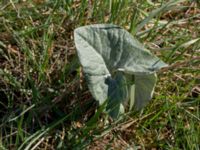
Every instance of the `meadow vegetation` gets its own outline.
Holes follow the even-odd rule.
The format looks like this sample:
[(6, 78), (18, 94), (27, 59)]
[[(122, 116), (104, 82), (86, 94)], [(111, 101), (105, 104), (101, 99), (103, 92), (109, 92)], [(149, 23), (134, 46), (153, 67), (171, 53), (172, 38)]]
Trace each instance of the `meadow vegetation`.
[[(52, 150), (57, 149), (171, 149), (177, 150), (182, 149), (198, 150), (200, 146), (200, 4), (198, 0), (100, 0), (5, 0), (1, 0), (0, 5), (0, 149), (4, 150), (9, 149), (29, 150), (40, 149)], [(85, 25), (98, 23), (110, 23), (118, 25), (126, 29), (151, 51), (169, 65), (165, 68), (158, 72), (158, 80), (152, 101), (142, 111), (126, 113), (115, 122), (103, 112), (105, 106), (98, 107), (88, 89), (76, 52), (73, 34), (75, 28)]]

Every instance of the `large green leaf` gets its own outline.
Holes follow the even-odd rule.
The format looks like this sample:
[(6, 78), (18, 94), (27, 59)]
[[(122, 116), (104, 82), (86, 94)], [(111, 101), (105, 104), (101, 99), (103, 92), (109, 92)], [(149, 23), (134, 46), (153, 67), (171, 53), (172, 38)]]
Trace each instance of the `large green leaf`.
[(98, 24), (96, 25), (91, 25), (77, 28), (74, 33), (75, 43), (80, 61), (88, 83), (89, 88), (94, 98), (98, 101), (100, 105), (104, 103), (105, 100), (107, 100), (107, 111), (109, 111), (111, 116), (115, 118), (124, 111), (124, 107), (128, 102), (130, 105), (131, 110), (134, 104), (135, 109), (140, 109), (145, 106), (150, 99), (151, 99), (156, 80), (155, 72), (159, 69), (167, 65), (158, 58), (152, 54), (138, 41), (134, 38), (125, 30), (116, 25), (104, 24)]

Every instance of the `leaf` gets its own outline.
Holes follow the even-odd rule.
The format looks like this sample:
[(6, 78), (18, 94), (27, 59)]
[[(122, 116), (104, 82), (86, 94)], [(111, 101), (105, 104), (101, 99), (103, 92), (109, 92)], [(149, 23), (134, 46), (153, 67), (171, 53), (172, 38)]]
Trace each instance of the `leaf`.
[[(130, 98), (132, 100), (129, 105), (134, 105), (135, 109), (140, 109), (146, 105), (151, 98), (154, 87), (156, 81), (155, 72), (161, 68), (167, 65), (158, 58), (152, 54), (138, 41), (130, 35), (127, 31), (123, 29), (118, 26), (109, 24), (96, 24), (77, 28), (74, 32), (75, 43), (80, 61), (90, 90), (94, 98), (98, 101), (100, 105), (104, 103), (107, 99), (107, 110), (113, 118), (117, 118), (119, 114), (124, 112), (124, 107)], [(131, 95), (135, 95), (134, 99), (130, 94)]]
[(111, 117), (116, 118), (119, 114), (124, 112), (123, 102), (127, 100), (128, 98), (128, 92), (126, 80), (125, 75), (124, 77), (123, 72), (116, 72), (116, 74), (111, 77), (107, 78), (105, 83), (109, 84), (108, 85), (108, 89), (107, 93), (108, 97), (107, 110), (108, 110)]
[(156, 73), (152, 73), (154, 74), (144, 75), (138, 75), (140, 76), (136, 75), (135, 78), (135, 87), (138, 87), (135, 90), (135, 104), (134, 102), (135, 109), (139, 110), (140, 109), (144, 107), (152, 97), (157, 78)]

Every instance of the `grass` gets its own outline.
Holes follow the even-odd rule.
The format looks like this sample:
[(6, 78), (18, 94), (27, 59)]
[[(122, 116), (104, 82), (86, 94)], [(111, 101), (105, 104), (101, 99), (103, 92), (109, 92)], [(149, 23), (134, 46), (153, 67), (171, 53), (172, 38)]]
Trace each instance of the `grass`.
[[(200, 28), (199, 24), (200, 14), (200, 4), (198, 1), (176, 0), (158, 0), (154, 1), (140, 0), (133, 1), (107, 0), (98, 1), (92, 0), (87, 1), (57, 0), (30, 0), (24, 1), (14, 0), (6, 1), (4, 0), (0, 2), (0, 117), (0, 149), (24, 149), (28, 150), (39, 149), (125, 149), (129, 148), (142, 149), (186, 149), (197, 150), (200, 146), (200, 76)], [(122, 26), (139, 39), (150, 50), (170, 65), (158, 73), (159, 80), (156, 87), (154, 97), (150, 104), (146, 108), (139, 112), (130, 112), (124, 115), (118, 121), (111, 121), (103, 112), (104, 106), (98, 107), (96, 103), (88, 91), (80, 65), (78, 61), (73, 40), (73, 32), (76, 27), (96, 23), (113, 23)]]

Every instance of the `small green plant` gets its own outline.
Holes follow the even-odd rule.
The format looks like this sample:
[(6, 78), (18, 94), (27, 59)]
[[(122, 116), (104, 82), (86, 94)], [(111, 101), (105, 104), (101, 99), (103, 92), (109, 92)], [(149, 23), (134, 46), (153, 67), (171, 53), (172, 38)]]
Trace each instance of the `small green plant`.
[(78, 28), (74, 31), (75, 37), (75, 43), (80, 61), (90, 90), (94, 98), (98, 101), (100, 105), (103, 104), (106, 99), (107, 101), (107, 105), (106, 109), (113, 118), (117, 118), (119, 114), (124, 113), (125, 109), (125, 105), (129, 102), (129, 111), (134, 107), (137, 111), (138, 110), (144, 107), (151, 98), (153, 93), (157, 77), (155, 72), (161, 68), (167, 66), (167, 65), (158, 58), (152, 54), (138, 41), (134, 38), (125, 30), (118, 26), (109, 24), (99, 24), (95, 25), (91, 25)]

